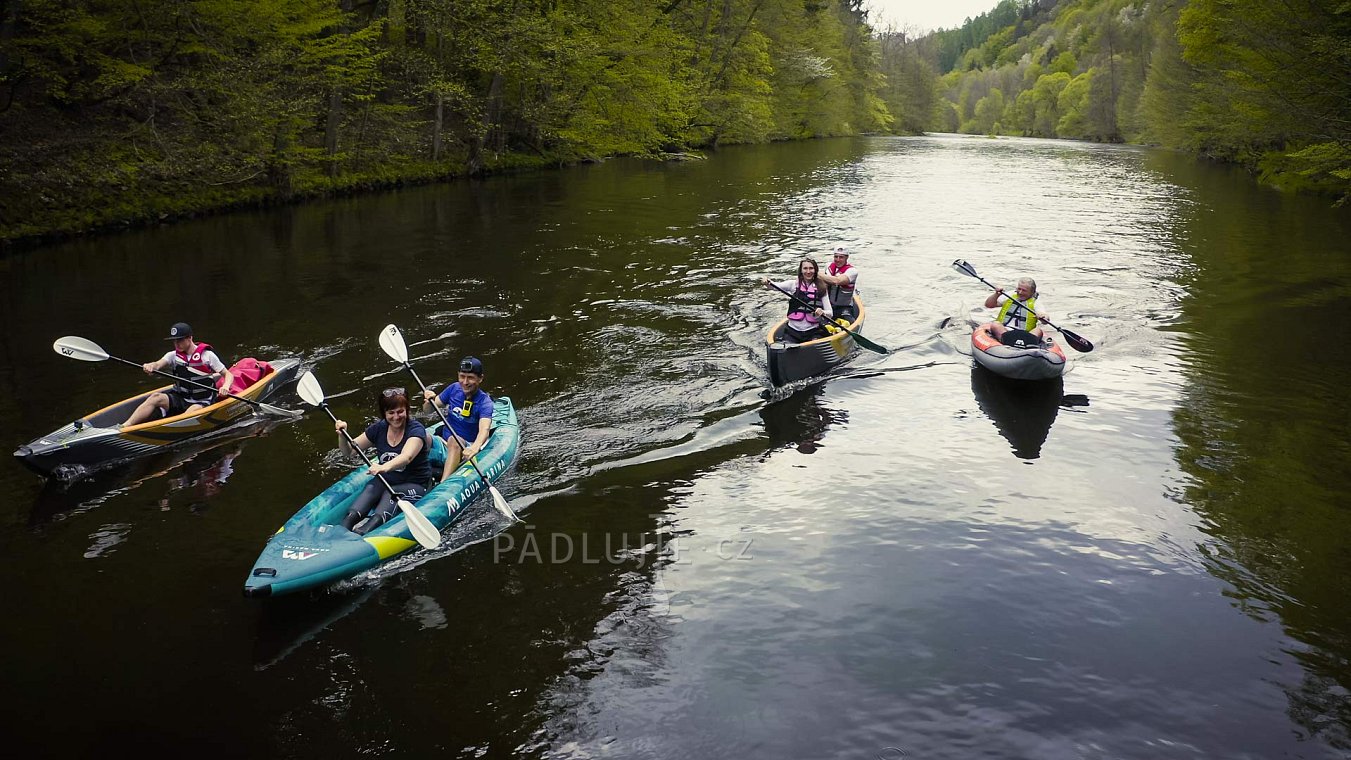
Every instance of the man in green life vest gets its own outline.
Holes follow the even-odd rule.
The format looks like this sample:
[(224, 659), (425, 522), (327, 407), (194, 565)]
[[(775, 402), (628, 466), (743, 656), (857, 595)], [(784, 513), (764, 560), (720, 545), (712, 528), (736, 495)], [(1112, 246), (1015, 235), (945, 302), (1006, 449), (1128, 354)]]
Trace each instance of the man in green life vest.
[(990, 329), (992, 336), (1001, 340), (1005, 332), (1011, 329), (1028, 331), (1040, 339), (1044, 338), (1043, 330), (1038, 326), (1038, 320), (1035, 310), (1037, 291), (1036, 281), (1031, 278), (1020, 278), (1016, 290), (1016, 297), (1011, 297), (1001, 288), (997, 288), (985, 301), (985, 308), (993, 308), (1000, 305), (999, 300), (1001, 295), (1005, 298), (995, 322)]

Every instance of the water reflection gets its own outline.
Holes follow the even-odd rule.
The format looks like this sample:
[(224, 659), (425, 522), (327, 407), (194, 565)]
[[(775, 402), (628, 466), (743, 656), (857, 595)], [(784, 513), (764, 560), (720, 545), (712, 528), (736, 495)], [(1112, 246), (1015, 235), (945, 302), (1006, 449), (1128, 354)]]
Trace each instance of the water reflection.
[(1034, 382), (1011, 380), (1000, 376), (978, 365), (973, 365), (971, 372), (972, 389), (979, 407), (991, 420), (999, 432), (1011, 446), (1015, 457), (1027, 460), (1037, 459), (1055, 421), (1064, 398), (1062, 377), (1049, 381)]
[(147, 483), (166, 476), (165, 489), (157, 501), (161, 510), (170, 510), (172, 502), (186, 495), (193, 511), (199, 511), (221, 492), (233, 471), (234, 460), (245, 450), (247, 439), (264, 435), (281, 423), (272, 419), (259, 419), (256, 423), (232, 430), (232, 434), (201, 444), (179, 448), (139, 460), (72, 482), (48, 479), (36, 496), (29, 518), (29, 526), (39, 526), (67, 513), (77, 513), (91, 509), (118, 495), (128, 493)]
[(827, 385), (824, 381), (799, 390), (785, 398), (766, 405), (760, 412), (768, 435), (775, 447), (790, 446), (805, 454), (812, 454), (819, 448), (818, 444), (831, 424), (848, 422), (848, 415), (846, 411), (827, 408), (822, 402)]

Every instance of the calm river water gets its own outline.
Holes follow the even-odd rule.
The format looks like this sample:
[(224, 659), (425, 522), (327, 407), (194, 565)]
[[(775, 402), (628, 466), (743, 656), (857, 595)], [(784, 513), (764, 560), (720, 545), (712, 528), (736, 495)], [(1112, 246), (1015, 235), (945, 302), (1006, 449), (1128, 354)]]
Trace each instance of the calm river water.
[[(625, 161), (219, 217), (26, 251), (0, 260), (0, 422), (8, 449), (152, 382), (124, 365), (75, 363), (51, 352), (53, 338), (79, 334), (138, 362), (157, 357), (168, 325), (184, 319), (228, 357), (302, 357), (348, 420), (372, 418), (373, 392), (406, 382), (375, 342), (383, 324), (401, 326), (423, 378), (444, 384), (464, 353), (484, 358), (487, 390), (515, 399), (526, 449), (501, 489), (528, 521), (510, 528), (482, 501), (445, 547), (314, 594), (250, 601), (239, 590), (266, 537), (343, 471), (328, 418), (315, 413), (63, 487), (41, 482), (12, 462), (0, 467), (0, 554), (7, 591), (0, 660), (7, 746), (43, 756), (144, 755), (633, 758), (1333, 758), (1351, 753), (1351, 403), (1342, 389), (1351, 361), (1338, 340), (1351, 293), (1351, 213), (1256, 186), (1246, 175), (1156, 151), (1063, 142), (933, 136), (821, 141), (723, 150), (706, 161), (662, 165)], [(762, 333), (785, 300), (753, 285), (758, 276), (790, 277), (800, 254), (826, 255), (835, 244), (850, 248), (870, 310), (866, 333), (891, 354), (862, 353), (828, 376), (765, 397)], [(966, 342), (985, 288), (948, 267), (958, 257), (1006, 287), (1031, 274), (1054, 321), (1094, 341), (1061, 385), (1028, 393), (973, 370)]]

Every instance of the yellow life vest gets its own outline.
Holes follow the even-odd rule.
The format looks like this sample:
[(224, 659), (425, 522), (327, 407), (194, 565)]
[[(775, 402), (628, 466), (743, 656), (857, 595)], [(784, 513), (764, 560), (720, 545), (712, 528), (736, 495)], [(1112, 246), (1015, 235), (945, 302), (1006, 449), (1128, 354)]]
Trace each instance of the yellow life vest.
[[(1007, 326), (1016, 329), (1031, 331), (1035, 330), (1037, 326), (1037, 319), (1034, 312), (1036, 295), (1023, 302), (1017, 302), (1012, 298), (1006, 299), (998, 315), (997, 320)], [(1026, 308), (1012, 308), (1015, 302)]]

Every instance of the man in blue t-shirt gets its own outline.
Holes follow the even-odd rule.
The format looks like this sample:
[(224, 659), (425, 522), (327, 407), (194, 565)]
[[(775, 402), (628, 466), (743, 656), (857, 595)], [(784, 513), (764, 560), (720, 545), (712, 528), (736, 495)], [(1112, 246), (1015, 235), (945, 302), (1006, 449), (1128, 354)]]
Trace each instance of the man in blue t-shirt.
[[(489, 436), (494, 407), (494, 403), (490, 396), (480, 388), (484, 372), (482, 363), (478, 358), (470, 356), (461, 360), (458, 373), (458, 382), (449, 386), (438, 396), (429, 390), (424, 391), (423, 411), (430, 411), (433, 403), (443, 410), (456, 436), (451, 436), (444, 428), (438, 433), (447, 441), (448, 453), (441, 478), (444, 482), (459, 466), (462, 461), (474, 457), (486, 443)], [(462, 452), (461, 441), (469, 443)]]

